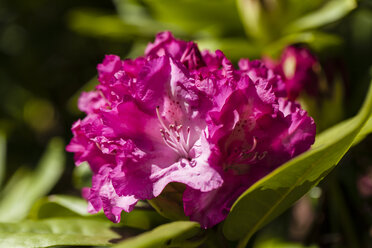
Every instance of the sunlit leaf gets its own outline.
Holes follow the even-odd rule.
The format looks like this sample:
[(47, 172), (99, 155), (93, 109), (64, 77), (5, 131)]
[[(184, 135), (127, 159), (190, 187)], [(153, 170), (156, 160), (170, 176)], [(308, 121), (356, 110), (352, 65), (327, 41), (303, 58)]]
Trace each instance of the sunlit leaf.
[(365, 124), (353, 142), (353, 145), (355, 145), (362, 141), (368, 134), (372, 133), (372, 115)]
[(130, 228), (117, 228), (115, 224), (105, 221), (84, 219), (72, 218), (67, 218), (61, 219), (55, 218), (36, 221), (28, 220), (17, 223), (0, 223), (0, 243), (2, 247), (22, 248), (60, 246), (66, 246), (109, 245), (116, 242), (139, 233), (138, 230)]
[(353, 141), (371, 114), (372, 110), (372, 88), (371, 86), (365, 102), (358, 115), (329, 129), (317, 136), (316, 141), (311, 150), (291, 160), (260, 180), (243, 193), (234, 204), (224, 224), (223, 229), (225, 236), (232, 240), (242, 239), (239, 247), (244, 247), (252, 235), (258, 230), (288, 208), (311, 188), (316, 185), (330, 172), (348, 150), (352, 144)]
[(316, 28), (336, 21), (340, 19), (346, 15), (357, 6), (356, 0), (329, 0), (322, 6), (318, 9), (303, 16), (289, 24), (286, 31), (289, 33), (296, 32), (313, 28)]
[(118, 248), (141, 248), (164, 247), (198, 247), (205, 239), (201, 238), (193, 240), (188, 240), (200, 233), (201, 231), (199, 224), (195, 222), (185, 221), (178, 221), (162, 225), (150, 231), (129, 239), (128, 239), (116, 246), (113, 247)]
[(335, 35), (330, 34), (318, 31), (312, 31), (310, 32), (305, 32), (292, 34), (285, 36), (265, 47), (264, 53), (272, 57), (279, 57), (283, 49), (288, 46), (293, 44), (302, 43), (308, 45), (315, 53), (319, 55), (325, 52), (329, 55), (331, 52), (335, 52), (339, 50), (342, 44), (341, 38)]
[[(78, 197), (63, 195), (53, 195), (39, 199), (33, 206), (28, 217), (35, 220), (41, 219), (52, 218), (72, 217), (94, 219), (110, 222), (102, 211), (96, 214), (91, 214), (87, 212), (88, 204), (86, 200)], [(124, 212), (123, 211), (120, 226), (126, 226), (146, 230), (167, 222), (168, 220), (162, 217), (145, 202), (139, 201), (136, 206), (135, 209), (128, 213)]]
[(64, 147), (63, 143), (59, 138), (55, 138), (50, 142), (46, 151), (40, 161), (35, 171), (29, 171), (23, 168), (18, 170), (9, 181), (9, 182), (1, 193), (0, 198), (0, 221), (9, 222), (19, 221), (25, 217), (33, 204), (37, 199), (47, 194), (59, 179), (64, 169)]
[[(281, 22), (284, 18), (277, 18), (280, 17), (280, 12), (279, 5), (277, 1), (267, 2), (260, 1), (242, 0), (235, 0), (238, 9), (241, 21), (243, 23), (246, 36), (251, 39), (266, 43), (271, 40), (276, 36), (277, 36), (280, 31)], [(275, 15), (276, 22), (273, 21)]]
[(55, 217), (72, 216), (93, 216), (86, 211), (88, 206), (87, 201), (81, 198), (72, 196), (64, 195), (52, 195), (47, 197), (40, 199), (35, 203), (30, 211), (29, 216), (32, 219), (39, 219)]
[(262, 48), (259, 44), (255, 44), (246, 39), (242, 38), (228, 38), (220, 39), (201, 39), (197, 41), (198, 45), (201, 50), (208, 49), (206, 50), (214, 51), (218, 49), (224, 52), (224, 53), (231, 61), (237, 62), (241, 58), (248, 58), (252, 59), (261, 57)]
[(171, 30), (178, 32), (182, 31), (190, 35), (205, 33), (209, 34), (218, 35), (224, 34), (239, 33), (244, 31), (239, 19), (234, 1), (229, 0), (211, 1), (189, 0), (180, 0), (176, 1), (172, 0), (159, 0), (155, 1), (149, 0), (144, 1), (151, 11), (154, 19), (162, 22), (168, 25)]

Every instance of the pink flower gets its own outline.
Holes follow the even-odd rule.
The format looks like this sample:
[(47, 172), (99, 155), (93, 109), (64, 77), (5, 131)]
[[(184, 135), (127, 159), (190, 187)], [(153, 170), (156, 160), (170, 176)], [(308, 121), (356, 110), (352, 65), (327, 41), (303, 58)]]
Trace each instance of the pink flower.
[(277, 73), (283, 77), (284, 82), (284, 86), (287, 96), (291, 100), (295, 100), (299, 96), (301, 92), (305, 92), (311, 96), (317, 96), (319, 92), (319, 63), (317, 59), (307, 48), (296, 46), (288, 46), (283, 52), (279, 61), (277, 62), (267, 58), (264, 60), (267, 67), (273, 69)]
[(174, 39), (170, 32), (159, 33), (153, 44), (149, 44), (144, 57), (133, 60), (120, 60), (116, 55), (108, 55), (98, 67), (99, 84), (94, 92), (83, 93), (79, 101), (79, 108), (87, 114), (85, 118), (76, 122), (72, 128), (74, 136), (67, 147), (68, 151), (75, 153), (75, 160), (77, 164), (87, 160), (93, 170), (92, 188), (84, 190), (83, 195), (89, 202), (89, 211), (95, 213), (102, 208), (109, 219), (119, 223), (121, 210), (130, 212), (138, 200), (151, 199), (158, 196), (169, 182), (183, 183), (186, 187), (183, 197), (185, 214), (206, 228), (211, 227), (224, 219), (233, 203), (240, 194), (256, 181), (286, 161), (308, 149), (314, 141), (315, 123), (298, 104), (286, 100), (275, 93), (281, 78), (257, 62), (247, 62), (250, 67), (254, 63), (262, 67), (262, 73), (245, 70), (236, 70), (220, 50), (214, 53), (198, 51), (197, 44)]

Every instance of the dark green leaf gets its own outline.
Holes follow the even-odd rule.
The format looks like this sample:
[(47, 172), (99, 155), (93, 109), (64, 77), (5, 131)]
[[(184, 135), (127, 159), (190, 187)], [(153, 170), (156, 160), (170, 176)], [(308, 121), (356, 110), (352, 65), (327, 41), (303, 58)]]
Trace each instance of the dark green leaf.
[(311, 188), (319, 183), (334, 167), (340, 160), (350, 147), (353, 141), (371, 114), (372, 110), (372, 87), (370, 87), (366, 100), (359, 114), (353, 118), (343, 122), (327, 130), (318, 136), (312, 149), (286, 163), (268, 175), (257, 182), (239, 197), (239, 198), (234, 204), (224, 224), (223, 229), (225, 236), (232, 240), (242, 239), (239, 247), (244, 247), (252, 235), (259, 229), (269, 222), (288, 208)]
[(155, 198), (147, 201), (158, 213), (166, 218), (173, 220), (188, 220), (188, 217), (185, 216), (184, 211), (182, 197), (185, 187), (183, 184), (177, 183), (172, 183), (167, 185), (160, 195)]

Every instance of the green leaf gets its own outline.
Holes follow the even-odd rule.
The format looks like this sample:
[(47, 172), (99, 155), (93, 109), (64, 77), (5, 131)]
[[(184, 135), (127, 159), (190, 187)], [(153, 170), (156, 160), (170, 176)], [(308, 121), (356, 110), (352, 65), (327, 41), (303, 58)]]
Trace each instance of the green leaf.
[(171, 183), (166, 186), (160, 195), (153, 199), (147, 201), (158, 213), (166, 218), (173, 220), (188, 220), (188, 217), (185, 216), (183, 205), (182, 196), (185, 189), (185, 185), (178, 183)]
[[(195, 222), (185, 221), (178, 221), (162, 225), (150, 231), (129, 239), (128, 239), (113, 248), (141, 248), (164, 247), (198, 247), (204, 240), (204, 238), (196, 239), (195, 238), (201, 231), (199, 224)], [(188, 240), (192, 238), (194, 240)]]
[(328, 55), (333, 52), (337, 52), (341, 47), (342, 43), (342, 39), (335, 35), (322, 32), (318, 31), (310, 31), (308, 32), (304, 32), (292, 34), (285, 36), (265, 47), (264, 53), (272, 57), (279, 57), (283, 49), (288, 46), (293, 44), (300, 43), (307, 44), (316, 54), (320, 55), (324, 53)]
[(150, 37), (154, 36), (157, 32), (159, 28), (154, 28), (151, 26), (141, 26), (134, 24), (130, 23), (126, 23), (115, 14), (107, 13), (100, 10), (92, 9), (76, 9), (69, 12), (67, 19), (69, 28), (77, 32), (86, 35), (98, 38), (103, 38), (117, 40), (129, 40), (135, 37)]
[(96, 220), (69, 218), (57, 219), (48, 219), (36, 221), (28, 220), (17, 223), (0, 223), (0, 243), (2, 247), (22, 248), (41, 247), (46, 247), (62, 245), (65, 246), (72, 245), (76, 246), (97, 245), (109, 245), (122, 239), (139, 233), (138, 231), (130, 228), (117, 228), (115, 224), (109, 222)]
[(340, 19), (357, 7), (357, 4), (355, 0), (329, 0), (325, 4), (318, 9), (303, 16), (289, 24), (287, 29), (287, 33), (297, 32), (300, 31), (319, 27), (336, 21)]
[(353, 141), (371, 114), (372, 108), (372, 86), (371, 86), (364, 104), (358, 115), (329, 129), (317, 136), (315, 143), (310, 150), (291, 160), (257, 182), (242, 194), (234, 204), (223, 226), (223, 232), (228, 239), (235, 240), (242, 239), (239, 247), (244, 247), (252, 235), (258, 230), (288, 208), (314, 186), (318, 184), (335, 166), (352, 145)]
[(6, 164), (6, 137), (5, 133), (0, 130), (0, 188), (1, 190), (5, 174)]
[(93, 186), (91, 184), (93, 172), (92, 171), (90, 168), (89, 164), (86, 162), (82, 162), (84, 163), (79, 164), (79, 166), (75, 166), (73, 172), (73, 176), (72, 178), (74, 187), (78, 189), (81, 189), (85, 187), (89, 187)]
[[(91, 214), (87, 212), (88, 203), (83, 199), (78, 197), (63, 195), (52, 195), (38, 200), (31, 209), (28, 217), (35, 220), (40, 219), (52, 218), (73, 217), (92, 219), (95, 219), (110, 222), (102, 211), (96, 214)], [(146, 202), (139, 201), (136, 206), (135, 209), (128, 213), (123, 212), (121, 218), (120, 226), (124, 226), (146, 230), (153, 228), (168, 221), (151, 208)]]
[(190, 35), (201, 34), (216, 35), (218, 36), (223, 35), (234, 34), (243, 32), (243, 28), (238, 16), (236, 7), (234, 1), (228, 0), (211, 1), (189, 0), (180, 0), (176, 1), (172, 0), (159, 0), (155, 1), (151, 0), (144, 0), (143, 2), (147, 5), (155, 20), (159, 21), (169, 26), (170, 30), (177, 32), (181, 31)]
[(372, 133), (372, 115), (365, 124), (353, 142), (353, 145), (355, 145), (362, 141), (368, 134)]
[(48, 193), (59, 179), (64, 169), (64, 145), (60, 138), (53, 138), (49, 144), (35, 171), (29, 171), (23, 168), (18, 170), (9, 181), (9, 182), (1, 193), (0, 198), (0, 221), (9, 222), (14, 222), (23, 219), (27, 214), (35, 201)]
[(201, 39), (197, 41), (198, 47), (202, 50), (206, 49), (211, 51), (218, 50), (216, 49), (222, 50), (227, 57), (234, 62), (237, 62), (241, 58), (246, 57), (252, 59), (261, 57), (262, 48), (260, 44), (252, 43), (248, 39), (242, 38), (220, 38), (218, 39)]
[(260, 42), (266, 43), (271, 40), (276, 36), (277, 36), (280, 31), (281, 22), (283, 18), (280, 17), (280, 11), (279, 6), (275, 1), (269, 2), (245, 0), (236, 0), (236, 4), (241, 21), (244, 26), (244, 30), (247, 37)]
[(29, 214), (29, 218), (34, 219), (41, 219), (55, 217), (78, 216), (82, 217), (89, 216), (95, 216), (88, 213), (87, 210), (88, 205), (85, 199), (77, 197), (65, 195), (52, 195), (47, 197), (39, 199), (33, 206)]

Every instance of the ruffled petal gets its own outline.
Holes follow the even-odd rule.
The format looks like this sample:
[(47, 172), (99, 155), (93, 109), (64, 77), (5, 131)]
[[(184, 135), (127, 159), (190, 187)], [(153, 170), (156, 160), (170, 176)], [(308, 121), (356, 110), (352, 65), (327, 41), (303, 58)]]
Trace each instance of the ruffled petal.
[(285, 162), (309, 148), (314, 141), (315, 123), (298, 104), (285, 100), (286, 90), (280, 76), (259, 61), (240, 60), (240, 70), (236, 70), (232, 64), (221, 51), (200, 53), (195, 43), (177, 40), (169, 32), (159, 33), (154, 43), (148, 45), (144, 56), (133, 60), (121, 60), (118, 56), (108, 55), (98, 67), (98, 78), (100, 82), (95, 91), (81, 94), (78, 107), (88, 115), (84, 119), (75, 123), (72, 129), (74, 136), (66, 149), (75, 153), (75, 160), (77, 164), (87, 160), (93, 172), (92, 187), (83, 190), (83, 195), (89, 202), (89, 211), (94, 213), (103, 208), (107, 217), (114, 222), (118, 222), (122, 211), (131, 211), (138, 200), (151, 199), (160, 195), (167, 185), (174, 182), (184, 184), (186, 189), (183, 196), (185, 214), (206, 228), (214, 226), (225, 218), (237, 197), (255, 182)]
[(107, 218), (116, 223), (120, 222), (121, 214), (122, 211), (130, 212), (134, 207), (138, 201), (138, 199), (132, 195), (121, 196), (117, 195), (114, 188), (112, 184), (111, 177), (112, 170), (109, 165), (101, 167), (99, 173), (94, 175), (92, 179), (92, 187), (89, 189), (85, 188), (83, 192), (83, 196), (87, 199), (89, 203), (88, 210), (91, 213), (97, 213), (102, 207)]

